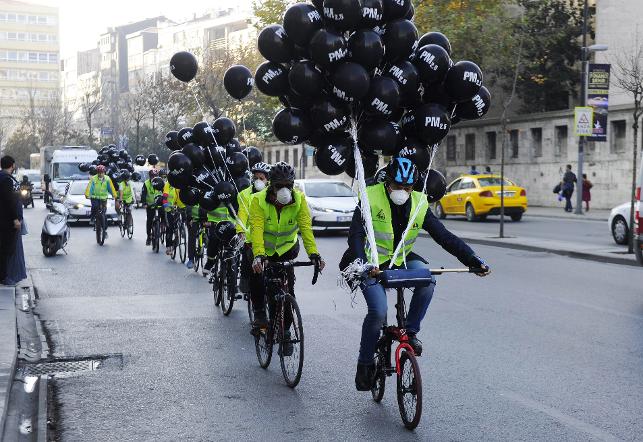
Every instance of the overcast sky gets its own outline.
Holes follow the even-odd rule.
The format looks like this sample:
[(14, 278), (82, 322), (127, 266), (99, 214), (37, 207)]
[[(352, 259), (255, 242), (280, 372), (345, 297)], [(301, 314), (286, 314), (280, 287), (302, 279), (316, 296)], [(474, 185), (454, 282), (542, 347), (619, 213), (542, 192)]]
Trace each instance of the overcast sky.
[(121, 25), (160, 15), (164, 15), (168, 18), (175, 21), (181, 21), (191, 17), (195, 14), (200, 14), (209, 9), (242, 4), (250, 4), (250, 0), (136, 0), (27, 0), (31, 3), (36, 3), (59, 7), (60, 27), (61, 57), (65, 58), (69, 57), (79, 50), (84, 50), (96, 47), (98, 38), (108, 27)]

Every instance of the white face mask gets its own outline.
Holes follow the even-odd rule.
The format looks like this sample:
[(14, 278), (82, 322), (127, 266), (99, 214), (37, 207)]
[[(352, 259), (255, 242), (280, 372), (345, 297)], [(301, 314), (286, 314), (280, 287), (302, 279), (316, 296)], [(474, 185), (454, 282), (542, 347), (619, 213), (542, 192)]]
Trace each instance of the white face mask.
[(397, 205), (402, 205), (406, 203), (410, 196), (409, 193), (404, 190), (392, 190), (390, 194), (390, 198), (393, 203)]
[(266, 188), (266, 182), (260, 179), (255, 179), (253, 183), (255, 190), (260, 191)]
[(276, 201), (283, 205), (289, 204), (292, 200), (292, 194), (290, 189), (286, 187), (283, 187), (278, 190), (276, 194)]

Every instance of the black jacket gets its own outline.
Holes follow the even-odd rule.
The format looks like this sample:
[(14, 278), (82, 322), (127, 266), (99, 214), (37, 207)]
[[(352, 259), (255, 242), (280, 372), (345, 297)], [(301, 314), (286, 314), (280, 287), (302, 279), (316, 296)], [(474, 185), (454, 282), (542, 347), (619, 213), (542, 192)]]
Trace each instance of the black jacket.
[[(470, 267), (477, 267), (479, 264), (479, 260), (475, 255), (474, 251), (461, 239), (446, 229), (442, 223), (433, 214), (428, 208), (422, 227), (432, 238), (437, 243), (444, 249), (454, 256), (463, 264)], [(353, 216), (348, 238), (349, 249), (354, 253), (355, 257), (367, 261), (365, 250), (365, 240), (366, 234), (360, 209), (358, 205)], [(392, 221), (394, 232), (394, 243), (396, 248), (399, 242), (403, 232), (407, 225), (410, 216), (411, 204), (410, 198), (404, 205), (398, 206), (390, 202)], [(379, 267), (386, 267), (386, 264)], [(419, 258), (419, 256), (412, 254)]]
[(19, 189), (19, 185), (16, 179), (12, 176), (4, 171), (0, 171), (0, 230), (14, 230), (15, 228), (13, 224), (14, 220), (19, 219), (19, 221), (22, 217), (18, 210), (19, 202), (17, 189)]

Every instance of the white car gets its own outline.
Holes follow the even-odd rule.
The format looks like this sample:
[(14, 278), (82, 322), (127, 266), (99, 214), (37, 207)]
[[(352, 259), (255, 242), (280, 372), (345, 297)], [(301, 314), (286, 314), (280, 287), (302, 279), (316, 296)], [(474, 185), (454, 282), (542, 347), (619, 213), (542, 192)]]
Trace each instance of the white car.
[(135, 166), (135, 171), (141, 175), (141, 179), (136, 182), (131, 180), (131, 184), (134, 195), (134, 197), (136, 204), (135, 206), (138, 207), (141, 205), (141, 195), (144, 181), (148, 179), (149, 175), (149, 168), (139, 166)]
[[(85, 197), (85, 190), (89, 180), (79, 180), (70, 182), (62, 200), (69, 211), (69, 222), (89, 221), (91, 216), (91, 201)], [(108, 198), (106, 214), (108, 221), (114, 223), (117, 219), (117, 214), (114, 205), (113, 199), (110, 194)]]
[(350, 187), (343, 182), (338, 180), (324, 179), (304, 179), (295, 181), (295, 187), (304, 193), (311, 213), (313, 230), (346, 230), (350, 227), (357, 200), (356, 196)]
[(629, 232), (630, 210), (630, 202), (626, 202), (612, 209), (608, 221), (608, 225), (614, 240), (617, 244), (624, 245), (628, 244)]

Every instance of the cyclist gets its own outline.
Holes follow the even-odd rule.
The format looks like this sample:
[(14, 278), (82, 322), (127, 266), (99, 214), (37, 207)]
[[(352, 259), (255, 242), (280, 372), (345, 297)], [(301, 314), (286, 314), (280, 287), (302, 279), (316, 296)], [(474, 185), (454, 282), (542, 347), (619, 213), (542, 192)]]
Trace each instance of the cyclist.
[(162, 193), (154, 189), (151, 181), (155, 178), (159, 176), (159, 171), (153, 168), (149, 170), (148, 177), (144, 182), (141, 193), (141, 201), (146, 210), (146, 234), (147, 232), (146, 246), (151, 245), (151, 235), (152, 223), (156, 208), (154, 208), (154, 203), (157, 197)]
[(130, 179), (131, 177), (130, 172), (126, 170), (121, 173), (123, 178), (122, 183), (119, 187), (119, 201), (128, 207), (130, 207), (134, 202), (134, 193), (132, 188)]
[(238, 203), (239, 207), (238, 216), (238, 220), (236, 230), (239, 237), (240, 241), (244, 242), (244, 248), (242, 253), (241, 266), (241, 280), (241, 291), (247, 293), (249, 288), (248, 283), (248, 279), (252, 272), (252, 248), (249, 234), (249, 210), (253, 196), (267, 187), (270, 173), (270, 165), (260, 161), (251, 167), (252, 179), (252, 185), (238, 193)]
[[(173, 251), (173, 228), (177, 216), (180, 217), (182, 212), (185, 207), (179, 196), (179, 190), (171, 186), (168, 181), (165, 181), (163, 193), (163, 205), (165, 212), (167, 226), (166, 231), (166, 238), (165, 242), (166, 246), (166, 255), (171, 255)], [(178, 208), (178, 211), (174, 212), (174, 208)], [(161, 177), (163, 172), (164, 168), (161, 172)]]
[(195, 252), (196, 254), (197, 235), (201, 221), (205, 219), (207, 215), (204, 210), (200, 208), (199, 204), (193, 206), (189, 206), (187, 211), (188, 217), (188, 233), (187, 258), (186, 267), (191, 270), (194, 266)]
[[(115, 205), (118, 211), (119, 207), (118, 196), (111, 179), (105, 174), (106, 170), (105, 165), (98, 165), (96, 169), (98, 174), (90, 178), (85, 191), (85, 197), (91, 201), (91, 219), (94, 223), (97, 210), (102, 206), (106, 210), (108, 195), (111, 194), (115, 201)], [(107, 224), (103, 228), (107, 231)]]
[[(279, 162), (272, 166), (270, 172), (270, 183), (267, 188), (255, 194), (251, 200), (249, 218), (251, 243), (254, 259), (252, 265), (253, 272), (249, 279), (251, 297), (254, 309), (254, 328), (267, 326), (267, 319), (265, 309), (265, 288), (262, 274), (266, 261), (281, 262), (295, 259), (299, 253), (298, 232), (302, 236), (304, 247), (310, 259), (323, 271), (325, 264), (317, 249), (312, 229), (312, 223), (309, 208), (303, 193), (293, 188), (295, 176), (295, 172), (292, 166), (284, 162)], [(294, 270), (289, 270), (289, 292), (294, 295)], [(288, 355), (289, 350), (285, 349), (284, 354)]]
[[(379, 269), (404, 267), (404, 260), (408, 269), (427, 268), (427, 262), (420, 256), (413, 252), (413, 247), (420, 230), (424, 230), (443, 248), (471, 268), (485, 268), (485, 272), (478, 275), (485, 276), (491, 271), (482, 259), (475, 255), (474, 251), (459, 238), (447, 230), (429, 209), (425, 194), (413, 191), (418, 175), (417, 167), (408, 159), (396, 157), (387, 165), (385, 182), (370, 186), (366, 190), (368, 197), (378, 256), (377, 266), (360, 286), (368, 306), (368, 312), (363, 323), (359, 355), (355, 380), (357, 391), (369, 391), (374, 384), (375, 367), (373, 359), (381, 328), (386, 319), (387, 305), (385, 289), (373, 276)], [(435, 283), (431, 283), (428, 287), (415, 288), (409, 308), (406, 327), (410, 345), (418, 356), (422, 354), (422, 346), (417, 334), (432, 297)], [(348, 239), (349, 249), (365, 262), (370, 253), (365, 242), (365, 230), (359, 205), (354, 213)], [(408, 232), (402, 239), (410, 218), (415, 212), (419, 204), (421, 208)], [(403, 246), (399, 255), (394, 263), (390, 263), (398, 243), (403, 240)]]
[(210, 272), (214, 264), (220, 248), (221, 246), (220, 241), (216, 233), (216, 224), (222, 221), (230, 221), (235, 223), (235, 220), (231, 214), (227, 206), (221, 205), (213, 210), (207, 212), (207, 221), (206, 225), (209, 226), (208, 231), (207, 261), (203, 268), (203, 275), (207, 276)]

